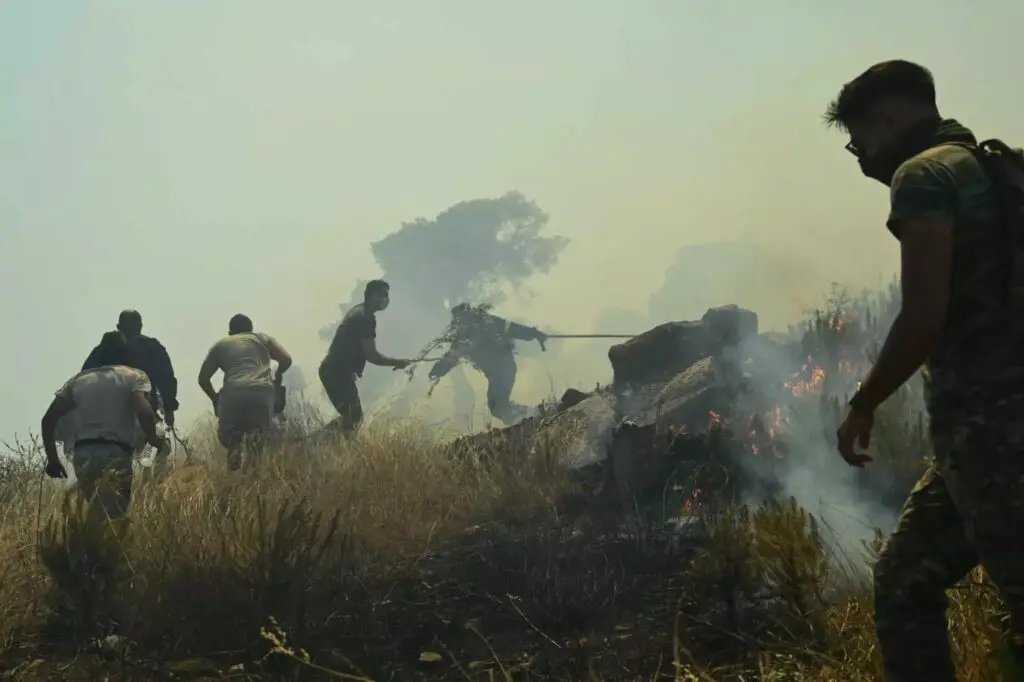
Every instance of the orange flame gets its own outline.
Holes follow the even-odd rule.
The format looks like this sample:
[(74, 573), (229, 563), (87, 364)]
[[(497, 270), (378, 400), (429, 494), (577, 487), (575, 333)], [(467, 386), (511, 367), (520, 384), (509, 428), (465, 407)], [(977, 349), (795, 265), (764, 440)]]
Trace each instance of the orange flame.
[(825, 370), (820, 367), (816, 367), (811, 370), (809, 379), (801, 381), (793, 381), (785, 383), (785, 387), (789, 388), (794, 396), (802, 396), (820, 390), (825, 381), (826, 375)]

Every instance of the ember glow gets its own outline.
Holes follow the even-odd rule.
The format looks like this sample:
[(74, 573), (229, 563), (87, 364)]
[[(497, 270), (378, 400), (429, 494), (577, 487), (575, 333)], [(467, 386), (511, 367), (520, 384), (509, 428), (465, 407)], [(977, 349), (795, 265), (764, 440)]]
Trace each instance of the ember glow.
[(682, 509), (683, 514), (691, 514), (702, 504), (702, 492), (700, 488), (695, 488), (691, 496), (683, 502)]
[(799, 380), (795, 376), (793, 380), (785, 383), (784, 386), (789, 389), (793, 395), (797, 397), (819, 392), (824, 384), (826, 376), (825, 370), (820, 367), (814, 367), (810, 371), (808, 379)]

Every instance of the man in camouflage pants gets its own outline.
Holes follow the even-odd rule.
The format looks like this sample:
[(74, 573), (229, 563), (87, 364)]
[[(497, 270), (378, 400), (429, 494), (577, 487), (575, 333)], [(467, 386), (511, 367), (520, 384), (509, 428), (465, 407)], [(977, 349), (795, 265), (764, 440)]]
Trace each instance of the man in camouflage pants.
[(877, 64), (844, 86), (826, 114), (827, 121), (850, 134), (847, 149), (857, 157), (864, 175), (890, 187), (891, 207), (886, 227), (900, 241), (902, 306), (872, 371), (852, 400), (838, 433), (840, 454), (851, 466), (862, 467), (872, 459), (853, 447), (868, 448), (875, 408), (925, 364), (926, 399), (935, 459), (911, 493), (874, 571), (876, 627), (887, 681), (954, 682), (955, 677), (946, 628), (947, 590), (980, 563), (1001, 591), (1009, 610), (1007, 647), (1018, 656), (1024, 639), (1024, 360), (1010, 292), (1013, 258), (1006, 221), (996, 201), (993, 182), (974, 153), (976, 140), (968, 129), (938, 114), (933, 78), (926, 68), (901, 60)]

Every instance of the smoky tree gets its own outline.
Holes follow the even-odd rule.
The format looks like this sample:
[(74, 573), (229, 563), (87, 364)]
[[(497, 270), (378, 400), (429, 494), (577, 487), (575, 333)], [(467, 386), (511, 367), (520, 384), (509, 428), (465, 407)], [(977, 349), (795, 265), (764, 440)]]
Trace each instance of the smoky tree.
[[(511, 191), (500, 197), (463, 201), (448, 208), (432, 219), (420, 218), (403, 224), (398, 230), (371, 244), (371, 250), (385, 280), (391, 284), (391, 308), (378, 318), (379, 346), (383, 352), (411, 357), (447, 325), (449, 308), (460, 302), (497, 305), (504, 301), (509, 290), (522, 291), (528, 278), (535, 274), (549, 272), (568, 243), (568, 238), (544, 235), (550, 216), (519, 192)], [(340, 305), (342, 314), (363, 299), (364, 280), (358, 283), (348, 302)], [(329, 343), (338, 325), (337, 321), (321, 329), (320, 337)], [(368, 399), (373, 389), (365, 378), (360, 388)], [(391, 376), (382, 376), (382, 381), (389, 381)]]

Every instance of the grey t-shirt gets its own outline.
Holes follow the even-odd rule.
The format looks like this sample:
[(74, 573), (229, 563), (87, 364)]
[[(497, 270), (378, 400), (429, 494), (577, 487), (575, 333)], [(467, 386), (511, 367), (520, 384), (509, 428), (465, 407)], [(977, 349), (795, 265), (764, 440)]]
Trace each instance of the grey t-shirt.
[(133, 393), (149, 393), (152, 387), (146, 373), (133, 368), (118, 365), (101, 367), (84, 371), (74, 376), (55, 393), (59, 399), (70, 400), (76, 407), (69, 416), (73, 421), (74, 440), (99, 439), (133, 446), (137, 439), (137, 422), (136, 409), (133, 399)]
[(223, 389), (252, 388), (273, 388), (273, 379), (269, 347), (274, 341), (269, 335), (255, 332), (247, 332), (227, 336), (215, 343), (209, 351), (209, 356), (224, 373)]

